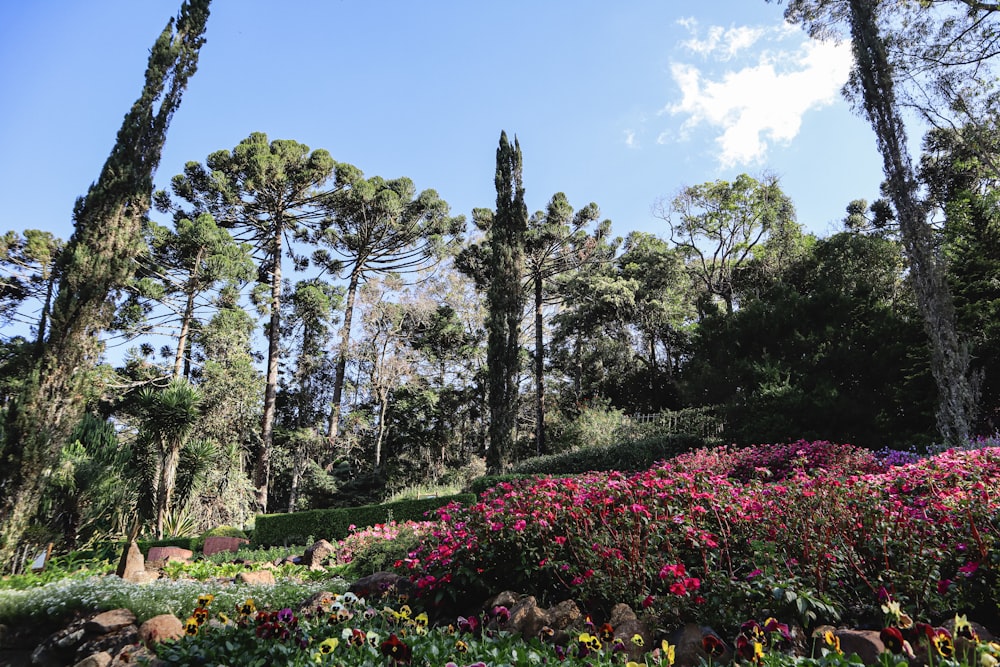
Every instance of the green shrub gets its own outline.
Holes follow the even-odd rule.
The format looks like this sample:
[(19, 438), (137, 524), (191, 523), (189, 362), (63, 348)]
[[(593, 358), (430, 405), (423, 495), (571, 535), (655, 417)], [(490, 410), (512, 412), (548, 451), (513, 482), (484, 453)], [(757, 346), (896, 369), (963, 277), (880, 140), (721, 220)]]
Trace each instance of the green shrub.
[(616, 471), (631, 472), (646, 470), (658, 461), (672, 458), (679, 454), (705, 446), (705, 440), (699, 436), (680, 434), (654, 436), (631, 442), (625, 442), (605, 447), (592, 447), (564, 453), (530, 458), (515, 464), (511, 467), (511, 473), (518, 473), (524, 476), (549, 474), (553, 475), (568, 474), (578, 474), (594, 471)]
[(552, 436), (548, 438), (549, 451), (560, 453), (584, 447), (609, 446), (620, 440), (619, 435), (624, 418), (622, 411), (611, 407), (605, 402), (584, 406), (576, 416), (568, 421), (561, 414), (556, 413), (547, 425), (546, 432)]
[(394, 526), (395, 534), (389, 539), (368, 539), (358, 548), (353, 551), (346, 571), (350, 578), (357, 579), (377, 572), (391, 570), (394, 563), (407, 557), (408, 553), (420, 545), (427, 531), (410, 524), (398, 524)]
[(350, 532), (351, 526), (361, 527), (374, 525), (391, 521), (420, 521), (426, 519), (425, 514), (454, 501), (469, 504), (476, 501), (475, 494), (460, 494), (456, 495), (347, 508), (312, 510), (287, 514), (258, 515), (252, 540), (255, 546), (268, 546), (297, 544), (320, 538), (333, 542), (345, 538)]
[(151, 547), (162, 546), (172, 546), (195, 551), (194, 544), (196, 538), (188, 537), (171, 537), (158, 540), (137, 540), (137, 544), (144, 555), (147, 555)]

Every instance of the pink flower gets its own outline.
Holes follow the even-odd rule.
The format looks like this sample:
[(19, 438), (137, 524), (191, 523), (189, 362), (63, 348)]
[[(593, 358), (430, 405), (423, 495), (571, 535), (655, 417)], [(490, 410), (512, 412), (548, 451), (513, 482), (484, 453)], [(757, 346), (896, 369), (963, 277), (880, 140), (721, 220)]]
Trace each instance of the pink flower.
[(660, 569), (659, 576), (661, 579), (665, 579), (668, 575), (672, 575), (675, 577), (682, 577), (686, 576), (686, 570), (683, 563), (678, 563), (680, 564), (665, 565)]
[(525, 529), (526, 525), (526, 521), (522, 519), (518, 519), (513, 525), (512, 527), (514, 531), (519, 532)]
[(957, 569), (959, 570), (957, 571), (967, 577), (969, 577), (977, 571), (979, 566), (979, 562), (970, 562)]

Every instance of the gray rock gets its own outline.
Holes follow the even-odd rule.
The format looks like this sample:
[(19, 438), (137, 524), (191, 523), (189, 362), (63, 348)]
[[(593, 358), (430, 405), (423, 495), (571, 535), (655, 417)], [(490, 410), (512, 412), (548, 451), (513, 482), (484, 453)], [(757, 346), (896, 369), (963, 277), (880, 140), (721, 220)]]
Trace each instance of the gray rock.
[(88, 633), (95, 634), (104, 634), (112, 632), (133, 624), (137, 621), (133, 612), (128, 609), (121, 608), (100, 613), (93, 617), (86, 623), (85, 628)]
[(138, 633), (141, 644), (152, 650), (155, 645), (162, 641), (179, 638), (184, 635), (184, 627), (182, 622), (172, 614), (163, 614), (149, 619), (140, 626)]
[(116, 573), (118, 576), (127, 581), (145, 580), (145, 561), (143, 555), (136, 542), (132, 541), (123, 551)]
[(238, 573), (234, 578), (234, 583), (239, 583), (257, 585), (274, 585), (276, 582), (273, 572), (267, 569), (255, 571), (246, 571)]
[(109, 653), (103, 651), (88, 656), (75, 664), (74, 667), (109, 667), (113, 659)]
[(328, 541), (321, 539), (305, 550), (301, 563), (302, 565), (306, 566), (311, 570), (316, 570), (323, 569), (323, 564), (335, 551), (335, 547)]
[(879, 663), (879, 655), (886, 650), (878, 631), (861, 630), (839, 629), (834, 634), (839, 639), (841, 649), (846, 657), (856, 653), (866, 665), (873, 665)]

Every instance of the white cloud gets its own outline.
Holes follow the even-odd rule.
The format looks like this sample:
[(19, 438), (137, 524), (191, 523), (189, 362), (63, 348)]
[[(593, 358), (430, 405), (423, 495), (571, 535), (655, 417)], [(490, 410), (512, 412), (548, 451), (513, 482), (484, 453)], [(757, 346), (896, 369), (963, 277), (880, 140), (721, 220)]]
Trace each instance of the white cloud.
[[(848, 76), (852, 58), (849, 45), (813, 41), (802, 35), (799, 48), (792, 50), (759, 50), (751, 61), (740, 68), (711, 73), (691, 64), (674, 62), (670, 72), (681, 92), (681, 100), (668, 105), (663, 111), (685, 118), (679, 133), (680, 138), (688, 138), (696, 127), (707, 126), (715, 132), (719, 161), (724, 167), (757, 163), (765, 158), (768, 148), (777, 143), (788, 143), (799, 133), (804, 113), (833, 103)], [(762, 41), (769, 43), (780, 41), (798, 33), (793, 27), (786, 25), (779, 29), (710, 28), (705, 39), (694, 37), (683, 45), (688, 51), (726, 63), (737, 54)], [(694, 33), (693, 21), (684, 25)]]
[[(725, 29), (720, 26), (713, 26), (709, 28), (707, 38), (702, 40), (695, 37), (685, 41), (680, 45), (688, 50), (703, 56), (713, 56), (721, 60), (729, 60), (742, 51), (753, 46), (766, 32), (760, 28), (752, 28), (748, 26), (733, 27)], [(683, 24), (691, 30), (694, 24)]]
[(624, 131), (625, 137), (625, 143), (627, 147), (632, 148), (638, 148), (638, 144), (636, 138), (636, 132), (631, 129), (627, 129)]

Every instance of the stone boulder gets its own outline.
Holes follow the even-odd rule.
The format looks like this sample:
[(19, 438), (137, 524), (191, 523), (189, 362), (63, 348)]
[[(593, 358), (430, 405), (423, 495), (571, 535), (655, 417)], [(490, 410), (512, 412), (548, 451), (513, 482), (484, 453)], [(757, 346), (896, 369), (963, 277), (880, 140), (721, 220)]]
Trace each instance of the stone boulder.
[(550, 619), (546, 611), (539, 607), (534, 596), (525, 596), (518, 600), (509, 610), (510, 615), (506, 625), (509, 631), (519, 634), (526, 639), (539, 636), (545, 627), (551, 627), (549, 623)]
[[(50, 635), (35, 647), (31, 655), (31, 664), (45, 667), (53, 666), (75, 665), (96, 655), (92, 664), (110, 664), (112, 657), (126, 647), (138, 641), (138, 633), (135, 624), (135, 616), (128, 609), (116, 609), (76, 619), (60, 630)], [(107, 662), (102, 662), (105, 657), (97, 654), (106, 654)]]
[(876, 665), (879, 661), (879, 655), (886, 650), (878, 631), (866, 630), (838, 629), (833, 633), (839, 640), (841, 650), (846, 657), (856, 653), (866, 665)]
[(350, 585), (348, 591), (370, 601), (385, 598), (398, 598), (404, 596), (410, 596), (413, 592), (413, 584), (408, 578), (391, 572), (377, 572), (361, 578)]
[(608, 621), (614, 630), (616, 640), (621, 640), (629, 659), (638, 662), (642, 661), (643, 654), (651, 647), (653, 636), (645, 624), (640, 621), (629, 605), (620, 603), (614, 606)]
[(322, 538), (306, 549), (301, 561), (301, 564), (307, 567), (311, 570), (319, 570), (323, 569), (324, 563), (329, 557), (335, 553), (335, 547), (329, 542)]
[(563, 644), (568, 640), (567, 629), (581, 624), (584, 616), (576, 603), (571, 600), (566, 600), (545, 610), (539, 606), (535, 597), (517, 594), (510, 591), (504, 591), (487, 601), (485, 608), (488, 613), (499, 607), (505, 607), (510, 615), (502, 625), (502, 629), (519, 634), (526, 639), (539, 637), (546, 641)]
[(145, 561), (142, 553), (135, 541), (131, 541), (129, 545), (124, 549), (116, 571), (117, 576), (127, 581), (146, 581)]
[(100, 613), (95, 616), (86, 622), (85, 628), (88, 633), (95, 634), (105, 634), (116, 631), (128, 626), (136, 623), (136, 618), (133, 612), (129, 609), (121, 608)]
[(72, 667), (109, 667), (113, 659), (109, 653), (103, 651), (91, 655), (79, 661)]
[(335, 601), (337, 596), (333, 593), (328, 591), (320, 591), (315, 593), (301, 603), (297, 609), (298, 614), (302, 615), (311, 613), (323, 616), (330, 614), (333, 602)]
[(164, 614), (150, 618), (140, 626), (138, 633), (141, 643), (152, 651), (159, 642), (171, 639), (177, 639), (184, 636), (184, 625), (174, 614)]
[[(667, 641), (675, 647), (675, 667), (696, 667), (702, 663), (723, 664), (729, 664), (733, 659), (732, 649), (711, 629), (688, 623), (667, 637)], [(710, 655), (705, 647), (714, 647), (715, 653)]]
[(173, 546), (155, 546), (150, 548), (146, 558), (147, 563), (153, 567), (161, 567), (168, 562), (173, 561), (188, 562), (194, 556), (191, 550)]
[(246, 571), (238, 573), (234, 578), (234, 583), (238, 583), (254, 585), (274, 585), (276, 580), (272, 571), (267, 569), (253, 571)]
[(218, 553), (226, 551), (236, 553), (242, 545), (250, 544), (247, 538), (234, 537), (212, 536), (206, 538), (202, 551), (205, 556), (209, 556)]

